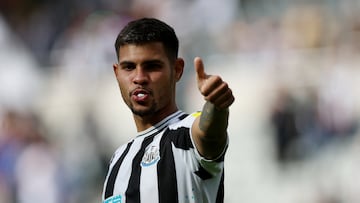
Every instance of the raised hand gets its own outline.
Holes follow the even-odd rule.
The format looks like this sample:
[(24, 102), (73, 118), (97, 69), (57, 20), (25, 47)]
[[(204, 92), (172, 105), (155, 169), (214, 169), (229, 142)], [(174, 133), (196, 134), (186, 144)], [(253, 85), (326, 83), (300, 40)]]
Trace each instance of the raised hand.
[(204, 66), (202, 59), (200, 57), (196, 57), (194, 60), (194, 65), (196, 73), (196, 77), (199, 90), (204, 97), (205, 100), (211, 103), (218, 109), (224, 109), (229, 107), (234, 101), (234, 97), (230, 88), (229, 88), (227, 83), (223, 81), (221, 77), (217, 75), (209, 75), (205, 73)]

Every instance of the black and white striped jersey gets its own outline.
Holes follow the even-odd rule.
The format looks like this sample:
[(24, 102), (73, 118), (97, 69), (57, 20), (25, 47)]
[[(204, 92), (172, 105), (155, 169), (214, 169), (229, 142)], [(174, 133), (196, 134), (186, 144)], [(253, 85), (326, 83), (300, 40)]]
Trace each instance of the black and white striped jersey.
[(117, 149), (110, 163), (108, 174), (105, 181), (103, 195), (103, 203), (158, 203), (214, 203), (223, 202), (224, 194), (224, 157), (226, 149), (218, 159), (214, 160), (207, 160), (200, 155), (194, 146), (191, 134), (191, 127), (195, 119), (201, 113), (195, 113), (188, 115), (179, 110), (154, 126), (142, 132), (137, 133), (136, 137), (126, 144)]

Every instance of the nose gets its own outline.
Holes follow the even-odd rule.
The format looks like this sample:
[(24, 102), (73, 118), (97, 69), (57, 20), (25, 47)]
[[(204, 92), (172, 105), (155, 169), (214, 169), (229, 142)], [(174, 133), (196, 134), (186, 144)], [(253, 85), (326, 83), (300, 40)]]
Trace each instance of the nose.
[(135, 74), (133, 78), (133, 82), (136, 84), (145, 84), (147, 83), (149, 78), (148, 79), (148, 75), (146, 71), (147, 70), (143, 70), (145, 69), (141, 67), (137, 67), (134, 73)]

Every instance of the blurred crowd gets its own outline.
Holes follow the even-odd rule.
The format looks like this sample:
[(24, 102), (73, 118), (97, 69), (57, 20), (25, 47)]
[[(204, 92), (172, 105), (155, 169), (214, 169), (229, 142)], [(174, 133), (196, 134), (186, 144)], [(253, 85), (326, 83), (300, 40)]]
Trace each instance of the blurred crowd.
[[(0, 7), (0, 203), (32, 203), (36, 202), (59, 203), (100, 202), (103, 181), (107, 171), (107, 164), (118, 145), (133, 137), (135, 130), (130, 113), (122, 102), (112, 70), (112, 65), (116, 60), (114, 41), (118, 32), (130, 20), (146, 16), (162, 19), (174, 27), (180, 40), (180, 55), (186, 60), (186, 70), (177, 92), (179, 107), (186, 111), (196, 111), (201, 107), (202, 99), (197, 103), (187, 97), (195, 90), (192, 61), (196, 55), (204, 58), (206, 67), (228, 79), (236, 98), (230, 117), (230, 145), (227, 161), (229, 168), (225, 202), (267, 202), (256, 194), (263, 193), (273, 202), (340, 203), (360, 202), (360, 185), (351, 180), (360, 166), (360, 161), (356, 156), (359, 148), (360, 62), (360, 2), (356, 0), (335, 1), (331, 0), (298, 1), (292, 0), (231, 0), (227, 1), (207, 0), (151, 0), (93, 0), (89, 1), (71, 0), (1, 0)], [(251, 191), (251, 183), (245, 182), (258, 179), (273, 189), (267, 191), (257, 184)], [(250, 153), (263, 150), (268, 149), (260, 159), (252, 159)], [(268, 174), (272, 167), (279, 178), (266, 178), (256, 173)], [(246, 169), (246, 164), (253, 166), (264, 166)], [(314, 173), (318, 178), (314, 187)], [(254, 142), (247, 140), (257, 138)], [(262, 164), (251, 164), (256, 161)]]

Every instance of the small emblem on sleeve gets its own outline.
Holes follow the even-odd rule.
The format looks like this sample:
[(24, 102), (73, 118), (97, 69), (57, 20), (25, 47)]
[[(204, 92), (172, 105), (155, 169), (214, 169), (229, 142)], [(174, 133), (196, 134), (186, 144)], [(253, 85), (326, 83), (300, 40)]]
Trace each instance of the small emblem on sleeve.
[(149, 146), (151, 147), (147, 148), (145, 153), (142, 159), (141, 164), (142, 167), (146, 167), (152, 165), (156, 163), (160, 160), (160, 155), (158, 147), (154, 146)]
[(103, 201), (103, 203), (122, 203), (124, 202), (123, 199), (121, 195), (117, 195), (115, 196), (109, 197), (109, 198)]

